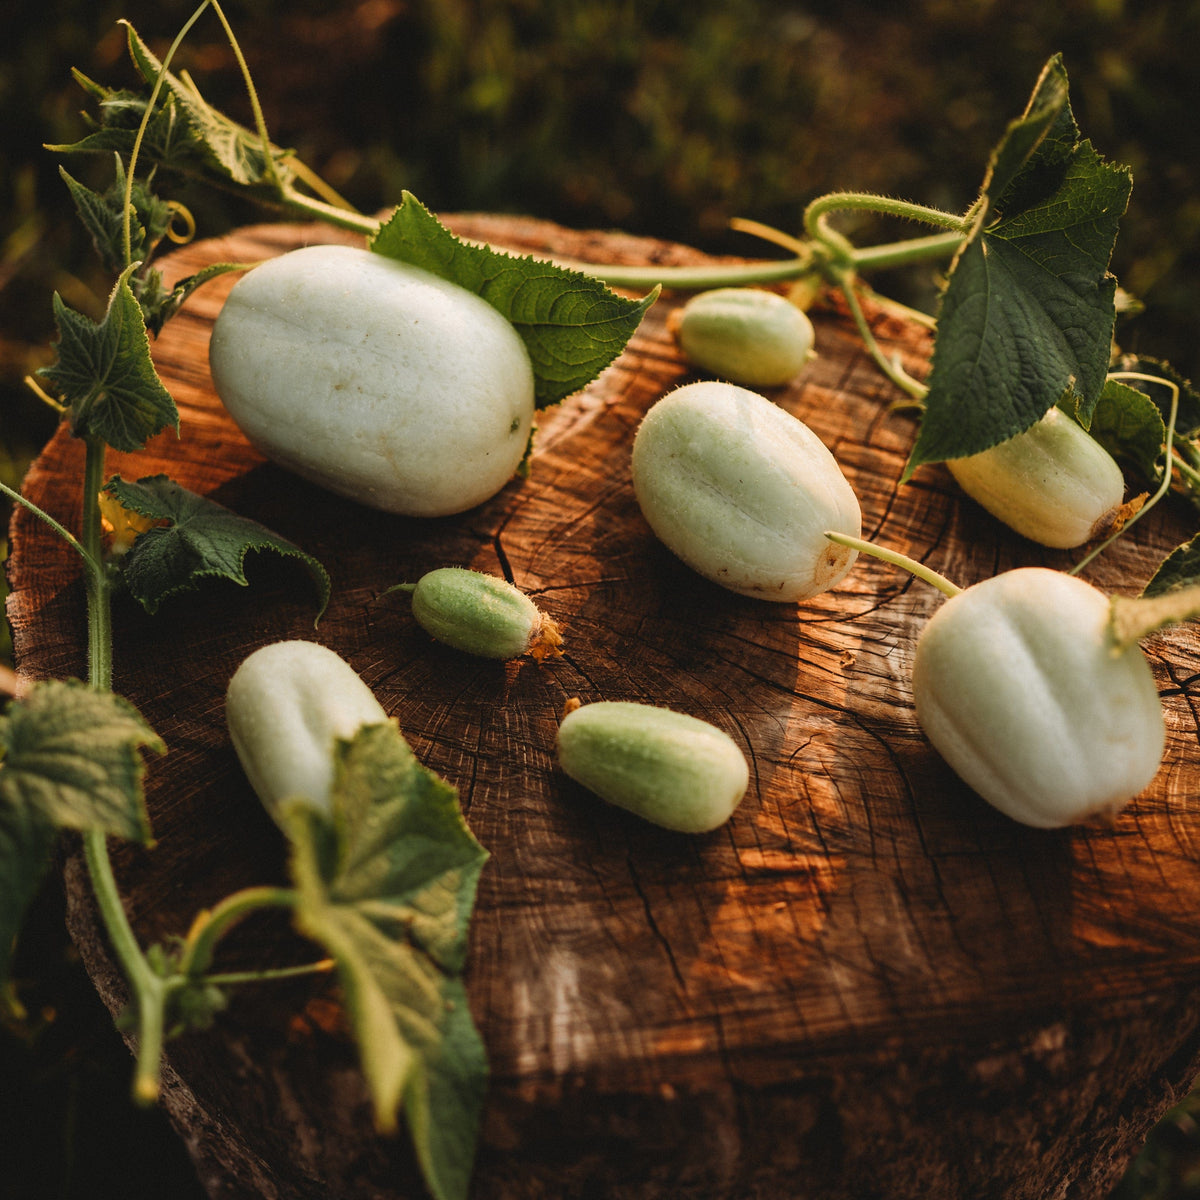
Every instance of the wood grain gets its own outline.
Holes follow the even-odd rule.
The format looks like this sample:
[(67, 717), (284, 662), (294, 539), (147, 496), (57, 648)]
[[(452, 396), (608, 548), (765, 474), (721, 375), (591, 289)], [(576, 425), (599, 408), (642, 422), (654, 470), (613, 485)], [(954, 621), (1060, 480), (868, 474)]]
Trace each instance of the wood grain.
[[(458, 787), (468, 822), (490, 852), (473, 925), (467, 986), (493, 1069), (473, 1196), (491, 1198), (660, 1197), (723, 1200), (1100, 1197), (1112, 1188), (1153, 1122), (1200, 1071), (1200, 820), (1197, 746), (1200, 639), (1190, 626), (1148, 641), (1170, 734), (1155, 784), (1110, 826), (1046, 833), (1008, 822), (962, 786), (919, 734), (907, 685), (917, 635), (941, 597), (894, 568), (864, 559), (838, 589), (795, 608), (737, 597), (697, 578), (654, 541), (631, 495), (627, 452), (640, 415), (665, 389), (691, 378), (665, 332), (673, 296), (656, 304), (626, 352), (596, 383), (544, 418), (532, 475), (464, 516), (420, 521), (379, 514), (323, 493), (261, 460), (223, 413), (207, 375), (207, 335), (231, 280), (204, 287), (154, 347), (160, 373), (181, 407), (183, 430), (110, 462), (127, 479), (162, 472), (297, 541), (330, 568), (335, 598), (317, 629), (309, 580), (284, 559), (254, 561), (250, 589), (219, 585), (175, 600), (154, 619), (117, 605), (115, 687), (138, 705), (170, 747), (148, 776), (155, 849), (116, 848), (116, 867), (133, 923), (146, 942), (183, 932), (195, 911), (238, 887), (284, 879), (284, 846), (240, 775), (223, 727), (223, 687), (247, 652), (278, 637), (312, 637), (338, 649), (377, 692), (424, 762)], [(404, 1139), (376, 1139), (333, 983), (304, 981), (239, 992), (214, 1030), (171, 1043), (164, 1100), (213, 1197), (388, 1199), (423, 1195)], [(837, 456), (863, 504), (865, 534), (921, 559), (963, 585), (1020, 564), (1069, 565), (1069, 557), (1018, 540), (961, 496), (941, 467), (896, 485), (915, 430), (834, 303), (815, 313), (819, 355), (793, 385), (770, 395), (810, 424)], [(728, 826), (700, 838), (667, 833), (598, 803), (555, 770), (552, 741), (563, 702), (569, 697), (647, 700), (707, 717), (737, 739), (752, 763), (752, 790)], [(513, 672), (431, 643), (385, 587), (446, 563), (511, 574), (567, 631), (565, 658)], [(33, 679), (84, 672), (83, 593), (75, 562), (21, 509), (13, 517), (10, 615), (21, 674)], [(448, 219), (458, 233), (514, 249), (596, 261), (701, 262), (688, 248), (510, 218), (466, 215)], [(1087, 578), (1109, 591), (1134, 592), (1188, 528), (1168, 503), (1097, 561)], [(215, 260), (250, 260), (310, 241), (348, 240), (324, 228), (264, 225), (177, 251), (168, 266), (179, 277)], [(73, 935), (104, 1000), (116, 1010), (125, 995), (95, 921), (79, 859), (65, 863)], [(78, 518), (79, 449), (60, 431), (29, 473), (26, 491), (71, 526)], [(225, 958), (300, 961), (311, 951), (271, 919), (241, 929)], [(929, 337), (918, 327), (875, 313), (877, 335), (914, 375), (925, 371)]]

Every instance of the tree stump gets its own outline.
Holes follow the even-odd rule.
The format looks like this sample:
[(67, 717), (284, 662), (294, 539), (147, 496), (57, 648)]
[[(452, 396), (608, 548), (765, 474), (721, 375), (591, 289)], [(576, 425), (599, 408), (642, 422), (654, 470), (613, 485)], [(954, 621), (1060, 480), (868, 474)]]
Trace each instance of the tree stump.
[[(1187, 1090), (1200, 1066), (1200, 826), (1198, 738), (1200, 639), (1194, 626), (1158, 634), (1146, 643), (1169, 723), (1166, 757), (1154, 785), (1111, 824), (1044, 833), (1007, 821), (963, 786), (920, 735), (908, 678), (917, 636), (942, 597), (897, 569), (863, 557), (838, 589), (795, 607), (738, 597), (698, 578), (654, 540), (632, 497), (627, 456), (639, 417), (667, 389), (691, 378), (665, 328), (679, 295), (660, 299), (622, 357), (593, 385), (543, 417), (531, 476), (462, 516), (417, 521), (374, 512), (319, 491), (260, 458), (222, 411), (207, 372), (207, 336), (231, 279), (203, 287), (155, 345), (158, 370), (180, 406), (183, 428), (109, 464), (130, 480), (161, 472), (296, 541), (331, 570), (334, 600), (314, 630), (315, 595), (296, 564), (269, 556), (251, 562), (252, 587), (219, 584), (174, 599), (152, 618), (121, 602), (115, 612), (115, 688), (138, 706), (170, 748), (147, 775), (155, 848), (114, 847), (115, 868), (134, 926), (145, 943), (184, 933), (194, 913), (241, 886), (285, 881), (285, 846), (243, 779), (224, 728), (223, 689), (242, 657), (267, 641), (298, 636), (330, 644), (364, 676), (425, 763), (457, 787), (468, 823), (489, 852), (471, 932), (467, 990), (492, 1063), (472, 1195), (483, 1200), (589, 1198), (888, 1200), (1097, 1198), (1114, 1185), (1154, 1121)], [(242, 988), (212, 1030), (169, 1043), (163, 1100), (212, 1197), (224, 1200), (396, 1200), (424, 1195), (405, 1136), (377, 1137), (332, 978)], [(897, 485), (916, 427), (832, 300), (814, 313), (819, 357), (773, 399), (809, 423), (836, 455), (863, 504), (865, 535), (912, 555), (964, 585), (1017, 565), (1069, 566), (1071, 557), (1021, 541), (962, 496), (940, 466)], [(556, 771), (552, 744), (565, 699), (639, 699), (692, 712), (729, 731), (752, 762), (752, 788), (728, 825), (700, 838), (668, 833), (597, 801)], [(511, 575), (567, 632), (563, 659), (510, 671), (433, 644), (387, 587), (448, 563)], [(19, 669), (28, 679), (84, 673), (84, 590), (73, 554), (21, 508), (12, 519), (11, 613)], [(510, 218), (450, 217), (455, 232), (509, 249), (597, 261), (688, 263), (704, 257), (679, 246)], [(1086, 576), (1107, 591), (1137, 592), (1162, 556), (1191, 532), (1167, 502), (1100, 558)], [(165, 266), (177, 278), (216, 260), (249, 261), (311, 241), (354, 240), (324, 227), (253, 227), (175, 252)], [(115, 1013), (126, 994), (96, 919), (80, 856), (66, 856), (70, 930), (101, 995)], [(28, 474), (27, 493), (72, 528), (78, 519), (82, 451), (61, 429)], [(300, 961), (312, 951), (273, 916), (250, 921), (225, 944), (221, 964)], [(871, 314), (878, 338), (916, 376), (927, 367), (928, 333), (881, 311)]]

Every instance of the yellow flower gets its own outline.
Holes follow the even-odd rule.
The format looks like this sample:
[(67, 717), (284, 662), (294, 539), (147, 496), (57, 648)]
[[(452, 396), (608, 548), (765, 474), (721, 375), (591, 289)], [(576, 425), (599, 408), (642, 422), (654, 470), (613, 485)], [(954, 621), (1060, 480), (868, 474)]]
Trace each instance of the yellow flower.
[(103, 528), (110, 536), (110, 548), (113, 555), (119, 556), (127, 553), (138, 536), (154, 526), (164, 523), (160, 518), (148, 517), (126, 508), (113, 496), (105, 490), (99, 494), (99, 503)]

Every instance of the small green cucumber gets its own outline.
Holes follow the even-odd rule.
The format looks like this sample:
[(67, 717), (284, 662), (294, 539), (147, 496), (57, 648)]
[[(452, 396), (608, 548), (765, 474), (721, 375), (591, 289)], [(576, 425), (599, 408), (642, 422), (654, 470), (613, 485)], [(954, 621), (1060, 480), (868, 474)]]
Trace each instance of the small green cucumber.
[(637, 702), (601, 701), (585, 704), (573, 699), (558, 728), (557, 751), (560, 767), (568, 776), (609, 803), (625, 809), (664, 828), (687, 833), (707, 833), (727, 821), (748, 789), (749, 771), (746, 758), (732, 738), (708, 722), (671, 710)]
[(781, 295), (757, 288), (727, 287), (699, 293), (678, 310), (671, 324), (681, 350), (690, 363), (727, 381), (750, 387), (769, 387), (785, 384), (799, 372), (813, 352), (814, 330), (807, 315)]
[(461, 651), (485, 658), (508, 660), (528, 653), (538, 660), (561, 654), (561, 631), (554, 620), (540, 611), (530, 598), (504, 579), (462, 567), (443, 567), (427, 572), (414, 584), (402, 584), (391, 590), (410, 591), (413, 617), (434, 639)]

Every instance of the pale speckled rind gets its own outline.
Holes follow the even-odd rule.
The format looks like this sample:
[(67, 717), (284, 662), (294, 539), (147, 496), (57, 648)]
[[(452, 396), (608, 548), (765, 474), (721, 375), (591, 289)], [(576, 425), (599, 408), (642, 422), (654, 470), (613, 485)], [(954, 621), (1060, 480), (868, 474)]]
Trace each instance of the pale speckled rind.
[(706, 380), (676, 389), (651, 407), (635, 435), (631, 461), (635, 494), (646, 520), (663, 543), (699, 574), (737, 593), (782, 603), (807, 599), (836, 585), (852, 567), (857, 553), (825, 538), (827, 529), (856, 537), (861, 533), (861, 509), (856, 496), (831, 452), (803, 422), (757, 393), (731, 384)]
[(917, 717), (929, 740), (955, 772), (984, 799), (1015, 820), (1035, 827), (1054, 828), (1117, 811), (1150, 784), (1157, 772), (1165, 746), (1165, 725), (1153, 673), (1138, 645), (1113, 655), (1107, 633), (1109, 601), (1102, 593), (1078, 578), (1043, 568), (1021, 568), (995, 576), (953, 597), (932, 617), (918, 641), (912, 680)]
[(331, 808), (335, 739), (350, 739), (362, 726), (384, 723), (390, 719), (368, 686), (346, 661), (327, 647), (300, 639), (271, 643), (251, 653), (233, 674), (226, 691), (226, 719), (232, 743), (248, 780), (269, 813), (278, 820), (279, 806), (286, 799), (298, 796), (326, 812)]
[(982, 453), (948, 461), (947, 466), (962, 489), (980, 505), (1019, 534), (1048, 547), (1064, 549), (1074, 548), (1103, 533), (1110, 525), (1124, 497), (1124, 480), (1120, 467), (1108, 452), (1069, 416), (1053, 408), (1039, 422), (1026, 431)]
[(446, 515), (474, 507), (492, 496), (512, 478), (527, 449), (534, 412), (534, 377), (528, 354), (515, 328), (483, 299), (428, 272), (355, 247), (322, 244), (303, 248), (261, 263), (235, 284), (214, 325), (208, 357), (216, 392), (249, 441), (271, 460), (334, 492), (379, 509), (414, 516)]

